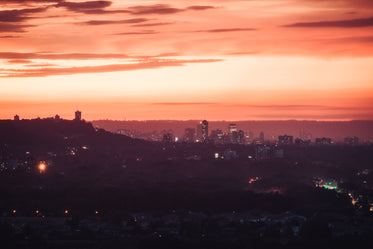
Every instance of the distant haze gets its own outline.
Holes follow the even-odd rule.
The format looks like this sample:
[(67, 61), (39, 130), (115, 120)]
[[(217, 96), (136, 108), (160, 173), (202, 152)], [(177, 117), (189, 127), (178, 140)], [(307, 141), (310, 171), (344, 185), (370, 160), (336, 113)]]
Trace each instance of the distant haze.
[[(348, 136), (357, 136), (363, 142), (373, 141), (373, 121), (300, 121), (290, 120), (288, 121), (213, 121), (209, 122), (209, 131), (216, 129), (220, 129), (224, 131), (228, 131), (228, 126), (231, 122), (237, 124), (237, 129), (247, 132), (252, 132), (255, 138), (259, 137), (259, 133), (263, 131), (265, 136), (265, 140), (273, 140), (277, 139), (278, 135), (293, 135), (295, 138), (303, 135), (312, 134), (312, 141), (318, 137), (329, 137), (337, 141), (343, 141), (344, 138)], [(184, 134), (185, 128), (196, 128), (199, 123), (198, 120), (181, 121), (173, 120), (166, 121), (162, 120), (158, 121), (121, 121), (99, 120), (97, 121), (92, 121), (94, 126), (102, 128), (112, 132), (116, 132), (120, 129), (124, 129), (133, 130), (145, 133), (149, 133), (154, 131), (159, 132), (172, 130), (175, 136), (182, 137)]]

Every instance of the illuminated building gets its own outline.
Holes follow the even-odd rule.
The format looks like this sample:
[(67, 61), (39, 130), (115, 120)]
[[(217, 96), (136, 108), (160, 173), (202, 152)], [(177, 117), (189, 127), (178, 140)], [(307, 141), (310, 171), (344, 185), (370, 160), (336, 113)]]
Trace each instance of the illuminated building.
[(279, 144), (282, 145), (289, 145), (293, 144), (293, 136), (283, 135), (284, 136), (279, 136), (278, 139)]
[(238, 137), (237, 128), (236, 124), (229, 124), (229, 130), (230, 142), (233, 143), (237, 143), (238, 141)]
[(261, 143), (264, 143), (264, 133), (262, 130), (260, 133), (259, 140)]
[(81, 117), (82, 115), (81, 111), (77, 110), (75, 113), (75, 119), (73, 120), (77, 121), (81, 121)]
[(258, 160), (267, 160), (271, 159), (272, 153), (271, 147), (264, 145), (257, 145), (255, 149), (255, 159)]
[(190, 143), (195, 141), (195, 136), (196, 130), (193, 128), (186, 128), (185, 131), (184, 140), (185, 142), (189, 142)]
[(320, 145), (328, 145), (332, 143), (332, 142), (331, 138), (327, 138), (323, 137), (324, 138), (316, 138), (315, 140), (315, 144)]
[(219, 144), (223, 144), (224, 142), (224, 134), (222, 130), (218, 129), (216, 130), (212, 130), (210, 136), (210, 138), (215, 142), (213, 143)]
[(15, 121), (19, 121), (19, 116), (17, 115), (15, 115), (14, 118)]
[(237, 128), (236, 124), (229, 124), (229, 133), (232, 134), (233, 132), (237, 132)]
[(200, 124), (201, 126), (201, 136), (202, 142), (206, 142), (208, 139), (208, 121), (204, 120), (203, 121), (202, 120)]
[(167, 134), (166, 132), (163, 136), (163, 140), (161, 140), (165, 143), (170, 143), (174, 141), (173, 134), (169, 132)]
[(238, 132), (238, 143), (241, 144), (245, 144), (245, 135), (244, 131), (240, 130)]
[(201, 142), (202, 138), (202, 130), (201, 121), (200, 124), (197, 125), (197, 130), (195, 131), (197, 131), (196, 135), (197, 139), (196, 142)]
[(224, 158), (225, 160), (229, 160), (238, 158), (237, 152), (232, 150), (229, 147), (228, 149), (224, 151)]
[(298, 145), (309, 145), (311, 142), (311, 140), (307, 139), (308, 140), (299, 139), (301, 138), (296, 138), (295, 140), (295, 144)]
[(348, 137), (344, 138), (344, 143), (350, 145), (358, 145), (359, 141), (358, 143), (358, 137), (354, 136), (355, 137)]

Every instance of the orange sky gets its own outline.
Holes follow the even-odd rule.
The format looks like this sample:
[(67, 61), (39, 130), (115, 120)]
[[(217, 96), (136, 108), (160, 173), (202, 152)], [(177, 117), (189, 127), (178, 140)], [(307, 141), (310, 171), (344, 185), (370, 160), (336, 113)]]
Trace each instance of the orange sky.
[(373, 0), (266, 0), (154, 1), (150, 0), (124, 1), (0, 0), (0, 119), (8, 119), (17, 113), (22, 118), (49, 117), (58, 113), (62, 118), (72, 118), (75, 110), (80, 109), (87, 120), (102, 119), (206, 119), (210, 120), (291, 119), (341, 120), (362, 119), (373, 119)]

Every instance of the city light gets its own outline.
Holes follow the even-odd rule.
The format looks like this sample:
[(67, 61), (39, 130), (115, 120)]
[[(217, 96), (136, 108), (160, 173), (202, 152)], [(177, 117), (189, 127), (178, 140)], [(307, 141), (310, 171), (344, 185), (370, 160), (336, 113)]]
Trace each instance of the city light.
[(40, 172), (40, 173), (44, 173), (46, 170), (46, 164), (44, 162), (40, 162), (38, 166), (38, 168)]

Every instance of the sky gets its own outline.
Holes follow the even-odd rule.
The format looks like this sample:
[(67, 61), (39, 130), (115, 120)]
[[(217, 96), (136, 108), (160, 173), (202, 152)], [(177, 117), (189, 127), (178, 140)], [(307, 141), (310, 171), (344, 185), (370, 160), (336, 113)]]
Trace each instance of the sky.
[(373, 120), (373, 1), (369, 0), (195, 0), (163, 1), (141, 0), (131, 1), (121, 0), (99, 1), (51, 0), (0, 0), (0, 119), (12, 119), (16, 113), (22, 118), (50, 117), (59, 114), (62, 118), (71, 119), (78, 108), (85, 120), (111, 119), (118, 120), (193, 119), (224, 120)]

